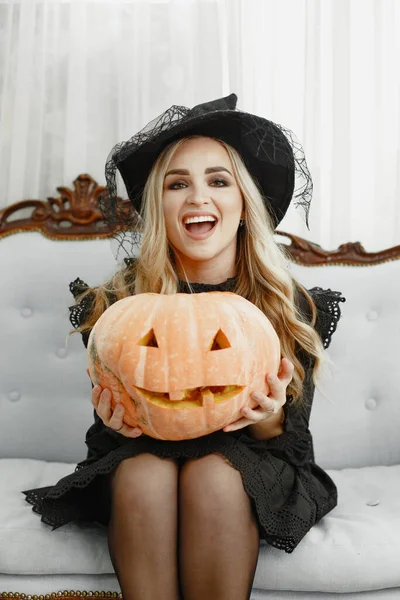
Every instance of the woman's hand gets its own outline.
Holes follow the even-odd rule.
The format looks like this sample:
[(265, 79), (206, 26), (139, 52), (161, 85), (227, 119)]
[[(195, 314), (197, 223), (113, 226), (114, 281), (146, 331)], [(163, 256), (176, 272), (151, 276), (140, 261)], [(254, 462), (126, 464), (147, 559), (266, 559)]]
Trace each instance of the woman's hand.
[(106, 388), (102, 389), (100, 385), (96, 385), (92, 390), (91, 401), (98, 415), (106, 426), (115, 431), (127, 437), (134, 438), (138, 437), (142, 434), (142, 430), (138, 427), (131, 427), (122, 421), (123, 420), (125, 409), (121, 403), (117, 403), (114, 411), (112, 411), (111, 404), (111, 391)]
[[(223, 428), (224, 432), (234, 431), (248, 426), (251, 433), (259, 439), (263, 439), (277, 435), (276, 427), (282, 423), (284, 418), (283, 410), (283, 406), (286, 402), (286, 390), (293, 377), (294, 366), (288, 359), (283, 358), (281, 362), (281, 367), (277, 376), (273, 375), (267, 375), (267, 382), (270, 389), (268, 396), (262, 392), (252, 392), (251, 397), (258, 402), (259, 406), (252, 410), (246, 406), (241, 409), (242, 417), (235, 422)], [(278, 434), (284, 432), (278, 430)]]

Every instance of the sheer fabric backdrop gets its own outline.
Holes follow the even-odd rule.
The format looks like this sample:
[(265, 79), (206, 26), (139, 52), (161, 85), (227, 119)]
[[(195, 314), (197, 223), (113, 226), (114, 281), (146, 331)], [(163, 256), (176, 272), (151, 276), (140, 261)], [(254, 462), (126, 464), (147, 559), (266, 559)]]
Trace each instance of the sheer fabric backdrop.
[(314, 181), (314, 195), (308, 232), (299, 213), (292, 207), (279, 228), (303, 236), (331, 249), (346, 241), (361, 241), (368, 250), (378, 250), (400, 242), (400, 0), (0, 0), (0, 207), (24, 199), (54, 197), (58, 185), (70, 185), (78, 173), (87, 172), (104, 185), (104, 162), (113, 144), (128, 138), (171, 104), (189, 106), (234, 92), (239, 95), (238, 108), (265, 116), (292, 129), (303, 144)]

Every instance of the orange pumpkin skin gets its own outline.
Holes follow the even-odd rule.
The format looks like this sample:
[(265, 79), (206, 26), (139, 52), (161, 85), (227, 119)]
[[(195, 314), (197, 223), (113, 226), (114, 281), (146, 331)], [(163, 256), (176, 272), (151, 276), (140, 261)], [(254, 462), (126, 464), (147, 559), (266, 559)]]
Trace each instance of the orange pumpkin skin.
[(95, 324), (89, 337), (87, 353), (90, 375), (93, 383), (112, 391), (112, 410), (118, 400), (125, 406), (124, 421), (131, 426), (139, 426), (145, 434), (154, 438), (169, 440), (183, 440), (203, 436), (218, 430), (242, 417), (241, 409), (245, 404), (252, 408), (258, 405), (249, 395), (254, 391), (270, 392), (265, 375), (278, 372), (281, 358), (279, 339), (269, 320), (256, 306), (239, 295), (229, 292), (207, 292), (209, 293), (167, 295), (148, 293), (131, 296), (115, 302), (101, 316)]

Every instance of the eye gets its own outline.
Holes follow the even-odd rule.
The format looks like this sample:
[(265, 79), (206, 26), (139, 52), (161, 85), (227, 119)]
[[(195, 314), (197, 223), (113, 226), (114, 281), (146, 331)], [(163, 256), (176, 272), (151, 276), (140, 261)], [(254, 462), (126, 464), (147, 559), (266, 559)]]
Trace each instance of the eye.
[(220, 183), (223, 185), (218, 185), (215, 187), (224, 187), (229, 185), (227, 181), (223, 179), (219, 178), (214, 180), (213, 179), (212, 183)]
[(220, 328), (214, 337), (213, 340), (211, 344), (210, 351), (226, 349), (231, 347), (230, 343), (227, 337), (221, 329)]
[(153, 327), (147, 334), (140, 339), (137, 343), (139, 345), (147, 347), (154, 347), (159, 348), (157, 340), (154, 331)]
[(183, 186), (187, 185), (183, 182), (177, 181), (179, 182), (175, 182), (169, 186), (168, 185), (168, 189), (173, 189), (171, 190), (178, 189), (182, 189), (181, 187), (177, 187), (175, 186), (180, 186), (185, 185)]

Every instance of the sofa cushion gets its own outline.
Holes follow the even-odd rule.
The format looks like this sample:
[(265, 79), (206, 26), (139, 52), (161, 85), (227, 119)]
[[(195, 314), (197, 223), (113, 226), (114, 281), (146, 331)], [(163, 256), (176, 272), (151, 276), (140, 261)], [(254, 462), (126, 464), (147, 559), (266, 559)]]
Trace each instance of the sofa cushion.
[[(257, 589), (340, 592), (358, 591), (400, 586), (400, 541), (399, 537), (400, 525), (399, 497), (400, 493), (400, 466), (381, 466), (328, 472), (338, 486), (339, 498), (338, 506), (312, 528), (290, 556), (262, 542), (254, 584)], [(0, 573), (21, 575), (60, 574), (114, 574), (108, 550), (106, 531), (101, 525), (82, 523), (70, 523), (54, 531), (40, 520), (40, 516), (34, 513), (21, 490), (51, 485), (74, 470), (75, 465), (29, 459), (0, 459), (0, 488), (3, 492), (0, 497)]]

